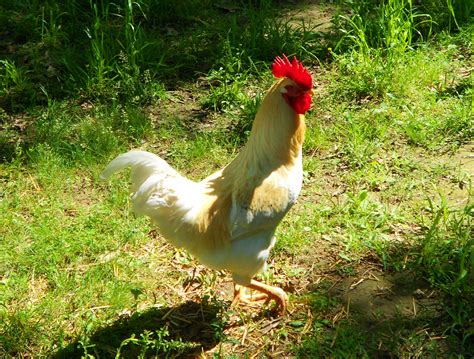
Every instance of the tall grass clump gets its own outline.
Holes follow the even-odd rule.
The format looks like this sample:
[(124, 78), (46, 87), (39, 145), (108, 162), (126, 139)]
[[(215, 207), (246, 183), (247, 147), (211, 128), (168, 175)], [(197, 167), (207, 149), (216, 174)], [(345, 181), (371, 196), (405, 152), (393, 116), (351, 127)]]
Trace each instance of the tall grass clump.
[(91, 0), (90, 5), (93, 15), (91, 25), (85, 30), (90, 42), (90, 58), (88, 62), (88, 70), (85, 74), (87, 95), (94, 98), (104, 98), (122, 101), (130, 101), (134, 103), (141, 103), (146, 102), (159, 95), (159, 87), (154, 86), (151, 82), (151, 71), (146, 67), (144, 52), (147, 47), (153, 45), (153, 42), (147, 40), (143, 33), (141, 23), (138, 19), (147, 19), (141, 2), (128, 0), (123, 7), (116, 4), (103, 1), (99, 3)]
[(1, 104), (9, 113), (31, 105), (47, 103), (49, 96), (56, 100), (80, 94), (92, 99), (128, 101), (146, 103), (158, 96), (159, 90), (149, 79), (154, 79), (162, 74), (156, 70), (164, 65), (163, 36), (156, 36), (156, 31), (143, 31), (143, 24), (148, 22), (148, 0), (113, 2), (107, 0), (73, 1), (58, 2), (54, 1), (43, 3), (29, 0), (24, 2), (13, 2), (2, 4), (0, 10), (0, 32), (8, 35), (4, 53), (9, 66), (13, 64), (22, 76), (21, 85), (9, 80), (7, 86), (3, 86), (2, 91), (7, 92), (1, 99)]
[(453, 334), (452, 339), (456, 337), (458, 342), (451, 343), (459, 349), (460, 354), (472, 353), (474, 340), (474, 311), (472, 305), (474, 301), (474, 222), (474, 205), (471, 201), (461, 209), (453, 209), (448, 207), (446, 200), (442, 198), (438, 205), (429, 200), (429, 218), (423, 218), (425, 231), (420, 243), (420, 248), (418, 256), (418, 264), (432, 285), (443, 293), (445, 302), (444, 313), (450, 320), (446, 321), (445, 332)]
[(406, 51), (411, 50), (415, 39), (423, 39), (423, 35), (418, 29), (422, 24), (431, 24), (431, 18), (429, 14), (418, 13), (411, 0), (387, 0), (377, 4), (371, 1), (354, 2), (350, 1), (346, 2), (352, 13), (351, 17), (342, 15), (336, 19), (342, 33), (342, 37), (336, 45), (334, 55), (343, 74), (347, 76), (347, 85), (344, 92), (357, 98), (382, 96), (390, 85), (392, 71), (395, 64), (403, 60)]
[(469, 23), (473, 7), (472, 2), (449, 0), (445, 1), (437, 0), (414, 2), (410, 0), (386, 0), (380, 1), (368, 0), (358, 1), (346, 0), (341, 3), (351, 15), (339, 15), (334, 19), (341, 32), (341, 37), (336, 46), (333, 54), (345, 80), (340, 90), (348, 97), (359, 99), (367, 97), (381, 98), (390, 88), (394, 67), (404, 62), (406, 58), (406, 53), (411, 51), (432, 37), (435, 32), (461, 30), (461, 26)]
[[(420, 39), (427, 39), (431, 33), (430, 27), (432, 24), (431, 15), (428, 13), (423, 13), (413, 4), (412, 0), (385, 0), (380, 2), (368, 0), (354, 2), (350, 1), (344, 2), (350, 7), (351, 16), (340, 15), (339, 24), (344, 35), (338, 46), (351, 47), (351, 43), (358, 45), (365, 44), (366, 47), (383, 49), (389, 55), (402, 53), (411, 46), (414, 41)], [(428, 26), (427, 31), (424, 32), (419, 29), (424, 29), (424, 25)]]
[(106, 53), (107, 49), (106, 39), (107, 33), (103, 25), (109, 23), (109, 3), (102, 3), (102, 7), (99, 11), (99, 5), (91, 0), (90, 4), (93, 15), (93, 21), (90, 27), (86, 28), (86, 33), (90, 41), (90, 58), (88, 63), (87, 84), (87, 89), (93, 89), (93, 91), (99, 91), (107, 86), (108, 73), (111, 71), (110, 67), (111, 55)]
[(466, 25), (473, 21), (472, 20), (474, 5), (473, 1), (457, 0), (427, 0), (417, 2), (416, 6), (421, 12), (425, 12), (430, 14), (433, 20), (432, 27), (438, 32), (447, 30), (446, 31), (450, 32), (459, 30)]
[(16, 65), (14, 61), (7, 59), (3, 60), (0, 60), (0, 107), (9, 109), (13, 109), (19, 106), (22, 106), (22, 100), (25, 96), (27, 98), (33, 96), (30, 83), (23, 68)]
[(135, 1), (127, 0), (124, 9), (125, 14), (124, 19), (124, 32), (125, 42), (122, 46), (127, 55), (127, 58), (133, 75), (137, 76), (140, 72), (139, 64), (143, 61), (142, 54), (143, 54), (143, 50), (147, 45), (144, 41), (140, 23), (135, 23), (134, 18), (135, 7), (144, 16), (140, 3)]

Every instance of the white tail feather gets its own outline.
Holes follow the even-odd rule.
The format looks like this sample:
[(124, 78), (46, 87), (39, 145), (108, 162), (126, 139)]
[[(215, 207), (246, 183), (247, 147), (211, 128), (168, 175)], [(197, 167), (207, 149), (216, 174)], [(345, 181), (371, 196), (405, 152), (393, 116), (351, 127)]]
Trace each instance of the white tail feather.
[(131, 177), (132, 186), (131, 190), (134, 194), (146, 180), (153, 174), (165, 173), (168, 174), (179, 175), (168, 163), (156, 155), (149, 152), (137, 150), (133, 150), (120, 155), (110, 162), (100, 175), (100, 178), (105, 180), (115, 173), (120, 171), (128, 167), (132, 168)]

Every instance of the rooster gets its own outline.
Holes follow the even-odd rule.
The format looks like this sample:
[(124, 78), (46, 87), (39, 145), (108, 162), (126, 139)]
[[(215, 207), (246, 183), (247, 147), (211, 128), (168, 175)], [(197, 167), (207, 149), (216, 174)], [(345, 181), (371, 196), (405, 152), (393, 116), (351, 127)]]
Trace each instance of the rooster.
[[(186, 249), (203, 264), (215, 270), (226, 270), (231, 273), (234, 283), (234, 303), (241, 302), (248, 303), (258, 300), (275, 300), (278, 312), (283, 315), (287, 307), (288, 297), (281, 288), (264, 284), (253, 278), (257, 273), (264, 270), (269, 253), (276, 240), (274, 235), (278, 224), (295, 202), (301, 190), (303, 174), (302, 165), (302, 146), (306, 129), (304, 115), (311, 107), (313, 91), (311, 75), (296, 58), (291, 61), (284, 55), (276, 58), (272, 66), (273, 75), (278, 79), (266, 94), (256, 115), (248, 141), (236, 158), (227, 166), (199, 182), (192, 181), (182, 176), (163, 159), (146, 151), (132, 150), (117, 157), (104, 169), (101, 178), (106, 179), (113, 174), (127, 167), (131, 167), (131, 202), (135, 213), (148, 216), (168, 241), (175, 246)], [(251, 296), (245, 293), (245, 288), (257, 291), (258, 295)]]

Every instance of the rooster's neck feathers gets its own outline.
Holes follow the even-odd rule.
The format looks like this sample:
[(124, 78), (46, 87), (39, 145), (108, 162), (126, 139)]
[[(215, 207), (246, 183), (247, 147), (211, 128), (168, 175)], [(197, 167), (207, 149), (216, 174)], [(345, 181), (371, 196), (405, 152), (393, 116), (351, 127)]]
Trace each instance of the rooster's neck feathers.
[(306, 129), (304, 115), (296, 114), (285, 101), (281, 93), (281, 88), (291, 83), (291, 80), (285, 78), (276, 82), (270, 89), (264, 99), (259, 110), (256, 115), (250, 136), (248, 142), (242, 151), (242, 160), (271, 163), (276, 166), (283, 165), (292, 165), (299, 159)]
[[(292, 80), (282, 79), (271, 87), (264, 99), (256, 116), (248, 142), (235, 159), (225, 168), (206, 179), (210, 189), (209, 193), (216, 194), (220, 201), (232, 200), (243, 204), (248, 203), (259, 203), (259, 207), (271, 208), (284, 207), (284, 203), (276, 203), (280, 201), (286, 201), (288, 196), (280, 193), (283, 189), (271, 186), (267, 186), (263, 183), (273, 174), (280, 176), (282, 180), (287, 181), (292, 172), (302, 170), (301, 155), (305, 129), (304, 116), (295, 113), (287, 104), (281, 94), (280, 89)], [(275, 189), (279, 193), (272, 193)]]

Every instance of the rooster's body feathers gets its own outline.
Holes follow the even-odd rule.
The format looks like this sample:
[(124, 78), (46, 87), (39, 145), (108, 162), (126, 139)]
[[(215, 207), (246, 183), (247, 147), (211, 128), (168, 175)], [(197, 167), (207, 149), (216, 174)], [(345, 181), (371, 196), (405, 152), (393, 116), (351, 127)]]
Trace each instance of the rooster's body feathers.
[(252, 176), (254, 180), (244, 181), (243, 186), (234, 186), (226, 179), (227, 167), (198, 183), (186, 179), (159, 157), (144, 151), (130, 151), (119, 156), (107, 166), (102, 175), (104, 179), (126, 167), (131, 167), (132, 186), (132, 205), (135, 213), (149, 216), (159, 228), (164, 237), (175, 246), (184, 248), (199, 259), (204, 265), (217, 270), (227, 269), (231, 272), (236, 283), (246, 286), (255, 274), (264, 268), (270, 250), (274, 243), (274, 234), (276, 227), (298, 196), (301, 187), (302, 169), (292, 171), (284, 167), (277, 169), (260, 182), (257, 176)]

